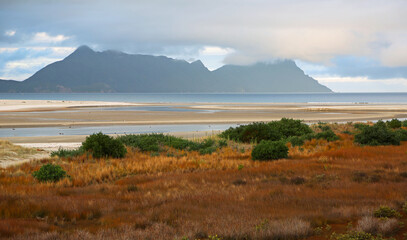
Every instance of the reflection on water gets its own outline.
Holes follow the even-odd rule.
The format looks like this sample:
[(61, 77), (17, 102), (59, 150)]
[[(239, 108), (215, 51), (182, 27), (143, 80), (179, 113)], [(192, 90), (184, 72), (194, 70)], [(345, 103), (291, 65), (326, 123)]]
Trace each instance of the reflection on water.
[(48, 127), (26, 128), (0, 128), (0, 137), (18, 137), (41, 136), (73, 135), (88, 135), (99, 132), (102, 132), (106, 134), (131, 134), (154, 133), (184, 132), (209, 131), (213, 131), (224, 130), (228, 128), (238, 126), (235, 124), (183, 124), (181, 125), (126, 125), (104, 126), (100, 126), (68, 127)]

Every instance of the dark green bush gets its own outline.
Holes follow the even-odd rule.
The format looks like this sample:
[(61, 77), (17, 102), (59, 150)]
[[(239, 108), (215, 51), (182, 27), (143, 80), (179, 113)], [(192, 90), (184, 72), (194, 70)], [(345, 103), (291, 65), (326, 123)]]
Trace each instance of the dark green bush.
[(252, 159), (255, 160), (261, 160), (259, 161), (268, 160), (273, 160), (283, 158), (287, 158), (288, 156), (288, 148), (283, 141), (267, 141), (263, 140), (257, 145), (256, 145), (252, 151)]
[(243, 125), (233, 128), (232, 127), (223, 132), (220, 136), (224, 138), (230, 139), (235, 141), (248, 143), (259, 142), (263, 140), (277, 141), (278, 140), (284, 139), (289, 137), (306, 135), (312, 133), (312, 129), (307, 125), (298, 120), (283, 118), (279, 121), (274, 121), (267, 123), (252, 123), (247, 125)]
[(306, 124), (302, 123), (302, 121), (301, 120), (297, 120), (285, 118), (283, 118), (279, 121), (273, 121), (268, 124), (272, 127), (272, 128), (277, 129), (280, 134), (285, 138), (293, 136), (300, 136), (312, 133), (313, 132), (311, 128)]
[(381, 236), (380, 235), (376, 236), (372, 235), (372, 234), (361, 231), (351, 231), (343, 234), (339, 234), (333, 233), (330, 238), (330, 239), (335, 240), (383, 240), (385, 239)]
[(63, 178), (67, 176), (65, 171), (63, 170), (61, 166), (57, 165), (49, 164), (45, 164), (47, 165), (43, 165), (38, 171), (33, 172), (33, 174), (32, 174), (34, 178), (41, 182), (56, 182)]
[(315, 137), (317, 139), (324, 139), (328, 141), (334, 141), (339, 140), (339, 137), (329, 128), (322, 132), (316, 134)]
[(374, 212), (374, 217), (379, 218), (396, 218), (401, 217), (400, 212), (399, 214), (396, 210), (386, 206), (381, 206), (380, 208), (375, 211)]
[(402, 129), (398, 129), (396, 130), (395, 131), (396, 137), (401, 141), (407, 141), (407, 130)]
[(76, 149), (72, 150), (68, 150), (61, 148), (60, 148), (56, 151), (51, 152), (51, 157), (57, 156), (60, 157), (65, 157), (65, 158), (78, 156), (83, 154), (84, 153), (83, 148)]
[(400, 128), (401, 128), (402, 124), (403, 123), (399, 120), (397, 119), (393, 119), (391, 120), (386, 122), (386, 123), (388, 127), (393, 129)]
[(242, 125), (235, 128), (230, 128), (222, 133), (220, 136), (224, 138), (227, 138), (235, 141), (248, 143), (255, 142), (259, 142), (263, 140), (277, 140), (281, 139), (282, 135), (278, 131), (277, 129), (273, 128), (268, 124), (264, 123), (252, 123), (247, 125)]
[(123, 144), (127, 146), (136, 148), (144, 152), (148, 151), (155, 152), (164, 151), (165, 147), (169, 147), (174, 148), (179, 150), (194, 151), (198, 151), (202, 153), (202, 154), (211, 153), (219, 147), (226, 146), (227, 142), (223, 140), (217, 142), (212, 139), (206, 139), (201, 142), (195, 142), (173, 136), (161, 134), (143, 134), (139, 135), (128, 135), (117, 137)]
[(222, 139), (220, 140), (218, 140), (218, 147), (221, 148), (226, 147), (228, 145), (226, 140)]
[(400, 140), (395, 133), (396, 132), (391, 131), (383, 121), (378, 121), (377, 123), (372, 126), (367, 125), (361, 128), (359, 133), (355, 135), (355, 137), (354, 141), (363, 145), (369, 145), (373, 146), (382, 145), (398, 145), (400, 144)]
[(402, 125), (403, 127), (407, 127), (407, 120), (403, 120), (405, 121), (402, 121)]
[(305, 141), (313, 139), (315, 136), (315, 135), (311, 133), (301, 136), (293, 136), (286, 139), (286, 140), (292, 144), (292, 146), (301, 146), (303, 145)]
[(99, 133), (93, 134), (87, 137), (85, 141), (81, 144), (84, 151), (91, 152), (93, 157), (98, 158), (104, 158), (108, 157), (119, 158), (123, 158), (126, 154), (126, 149), (122, 142), (100, 132)]

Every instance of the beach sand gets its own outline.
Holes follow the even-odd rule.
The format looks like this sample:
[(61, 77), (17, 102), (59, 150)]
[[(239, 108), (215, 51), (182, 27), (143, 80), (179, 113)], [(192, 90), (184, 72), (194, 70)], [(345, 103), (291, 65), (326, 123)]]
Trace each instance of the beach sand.
[[(282, 103), (275, 104), (267, 103), (260, 104), (240, 103), (233, 103), (193, 104), (189, 103), (151, 104), (122, 103), (108, 102), (42, 101), (0, 100), (0, 128), (7, 128), (64, 126), (62, 127), (77, 126), (122, 125), (181, 124), (207, 124), (244, 123), (279, 120), (283, 117), (303, 120), (307, 122), (316, 122), (320, 121), (333, 122), (362, 121), (382, 119), (401, 118), (407, 117), (407, 105), (369, 104), (346, 104)], [(173, 111), (135, 111), (119, 110), (125, 106), (151, 106), (172, 107)], [(118, 107), (113, 111), (101, 107), (113, 107)], [(180, 112), (173, 110), (179, 108)]]
[[(304, 120), (309, 123), (315, 123), (320, 121), (329, 122), (367, 121), (372, 120), (398, 118), (407, 118), (407, 104), (392, 104), (338, 103), (204, 103), (167, 103), (169, 104), (109, 102), (24, 100), (0, 100), (0, 128), (45, 127), (57, 126), (62, 127), (112, 125), (194, 124), (233, 124), (279, 120), (284, 117)], [(56, 150), (60, 147), (70, 149), (78, 147), (86, 136), (65, 136), (21, 137), (0, 138), (24, 146), (44, 149), (48, 152)], [(153, 111), (139, 110), (135, 111), (121, 110), (120, 107), (130, 107), (157, 106), (171, 108), (171, 111)], [(206, 136), (213, 134), (213, 132), (182, 132), (170, 134), (183, 137), (192, 138)], [(115, 110), (109, 110), (105, 107), (115, 107)]]

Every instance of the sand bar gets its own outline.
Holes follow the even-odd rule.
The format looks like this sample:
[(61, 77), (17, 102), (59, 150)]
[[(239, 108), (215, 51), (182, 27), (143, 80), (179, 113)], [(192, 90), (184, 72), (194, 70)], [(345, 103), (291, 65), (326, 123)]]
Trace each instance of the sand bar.
[(49, 111), (68, 108), (75, 108), (96, 107), (121, 106), (129, 106), (142, 105), (137, 103), (115, 102), (110, 102), (88, 101), (69, 101), (47, 100), (0, 100), (0, 112), (10, 112), (33, 111), (44, 111), (49, 110)]
[[(65, 127), (111, 125), (142, 125), (165, 124), (229, 124), (279, 120), (283, 117), (301, 119), (307, 122), (316, 122), (320, 121), (333, 122), (362, 121), (397, 118), (407, 118), (407, 104), (365, 104), (313, 103), (220, 103), (206, 104), (180, 103), (158, 104), (148, 104), (109, 102), (48, 101), (22, 100), (0, 100), (0, 128), (43, 127)], [(146, 106), (154, 106), (167, 107), (168, 110), (124, 110), (130, 106), (134, 108)], [(105, 107), (116, 107), (113, 111)]]

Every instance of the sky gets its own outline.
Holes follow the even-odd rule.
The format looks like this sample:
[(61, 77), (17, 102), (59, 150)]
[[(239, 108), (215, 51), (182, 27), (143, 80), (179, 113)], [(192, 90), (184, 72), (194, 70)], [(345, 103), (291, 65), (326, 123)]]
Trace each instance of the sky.
[(134, 54), (140, 53), (144, 54), (161, 55), (192, 61), (200, 59), (211, 71), (225, 64), (249, 65), (258, 62), (272, 62), (284, 59), (292, 59), (307, 74), (337, 92), (398, 92), (407, 91), (407, 0), (401, 0), (206, 0), (202, 1), (194, 0), (49, 0), (0, 0), (0, 79), (24, 80), (46, 65), (62, 59), (71, 53), (80, 45), (87, 45), (97, 51), (116, 50)]

